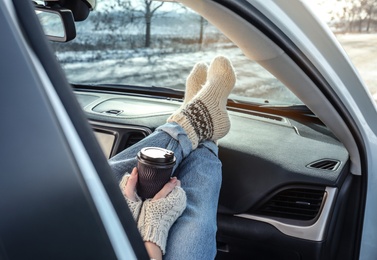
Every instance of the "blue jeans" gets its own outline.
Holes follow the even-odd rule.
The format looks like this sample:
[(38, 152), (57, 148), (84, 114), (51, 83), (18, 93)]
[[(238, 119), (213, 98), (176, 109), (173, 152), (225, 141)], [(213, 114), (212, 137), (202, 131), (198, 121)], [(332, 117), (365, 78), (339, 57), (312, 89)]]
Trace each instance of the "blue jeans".
[(217, 208), (222, 177), (221, 172), (221, 163), (218, 157), (218, 148), (214, 142), (210, 141), (204, 141), (194, 150), (192, 150), (192, 145), (185, 132), (178, 124), (172, 123), (168, 123), (156, 129), (156, 131), (133, 146), (123, 151), (109, 160), (109, 163), (119, 181), (126, 172), (131, 172), (132, 168), (136, 166), (137, 162), (136, 156), (142, 147), (153, 146), (169, 149), (173, 151), (176, 157), (176, 164), (173, 170), (173, 175), (177, 177), (181, 182), (182, 187), (185, 191), (187, 196), (187, 207), (171, 228), (169, 234), (164, 259), (181, 260), (214, 259), (216, 252), (216, 232), (217, 230), (216, 219)]

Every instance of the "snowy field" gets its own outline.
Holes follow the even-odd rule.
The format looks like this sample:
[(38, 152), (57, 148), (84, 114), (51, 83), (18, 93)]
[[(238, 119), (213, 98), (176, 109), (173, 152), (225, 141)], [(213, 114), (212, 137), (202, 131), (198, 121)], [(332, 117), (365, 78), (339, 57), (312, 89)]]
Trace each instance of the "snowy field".
[(337, 35), (337, 37), (352, 61), (362, 78), (364, 82), (369, 89), (375, 100), (377, 101), (377, 33), (373, 34), (353, 34)]

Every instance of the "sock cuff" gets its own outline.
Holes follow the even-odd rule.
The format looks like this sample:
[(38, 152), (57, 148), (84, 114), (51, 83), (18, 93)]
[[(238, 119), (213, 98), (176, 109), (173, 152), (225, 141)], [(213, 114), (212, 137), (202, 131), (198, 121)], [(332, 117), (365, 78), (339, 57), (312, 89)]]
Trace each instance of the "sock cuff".
[(199, 141), (199, 138), (194, 127), (191, 123), (190, 119), (187, 116), (182, 110), (178, 113), (174, 114), (170, 117), (168, 118), (167, 122), (174, 122), (180, 125), (185, 132), (187, 136), (191, 142), (192, 145), (192, 149), (196, 149), (198, 145)]

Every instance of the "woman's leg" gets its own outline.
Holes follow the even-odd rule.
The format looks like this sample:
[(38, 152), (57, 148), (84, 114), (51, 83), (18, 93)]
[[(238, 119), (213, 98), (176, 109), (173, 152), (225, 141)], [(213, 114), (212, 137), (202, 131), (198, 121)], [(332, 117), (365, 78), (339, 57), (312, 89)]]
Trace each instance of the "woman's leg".
[(181, 186), (185, 190), (187, 198), (187, 206), (181, 217), (177, 220), (170, 230), (168, 238), (165, 259), (214, 259), (216, 252), (216, 243), (215, 239), (217, 227), (216, 220), (217, 205), (221, 183), (221, 163), (218, 157), (218, 148), (213, 141), (207, 141), (200, 143), (196, 150), (192, 150), (192, 144), (183, 130), (178, 124), (172, 123), (167, 123), (159, 128), (152, 134), (133, 146), (123, 151), (109, 160), (109, 163), (119, 181), (126, 172), (130, 173), (137, 163), (136, 155), (143, 147), (154, 146), (172, 150), (177, 158), (177, 162), (174, 172), (177, 177), (181, 182)]
[[(172, 172), (174, 172), (175, 168), (180, 164), (181, 160), (191, 152), (192, 148), (192, 141), (188, 139), (186, 132), (182, 128), (177, 126), (176, 122), (171, 122), (155, 130), (156, 131), (133, 146), (123, 151), (109, 160), (109, 163), (113, 170), (119, 182), (126, 172), (131, 173), (132, 169), (137, 165), (137, 161), (136, 157), (141, 148), (150, 146), (159, 147), (171, 150), (175, 153), (176, 159), (176, 165)], [(186, 88), (184, 102), (182, 106), (177, 111), (181, 111), (187, 104), (197, 93), (202, 87), (205, 84), (207, 76), (207, 64), (199, 62), (193, 68), (186, 81)]]
[(187, 201), (187, 207), (181, 216), (175, 223), (170, 230), (168, 238), (165, 259), (194, 259), (214, 259), (216, 252), (217, 209), (222, 176), (221, 171), (221, 163), (218, 157), (218, 149), (214, 142), (227, 134), (230, 128), (230, 121), (226, 109), (227, 98), (235, 84), (235, 75), (230, 61), (223, 57), (216, 57), (208, 68), (206, 84), (181, 109), (177, 111), (169, 118), (167, 122), (176, 122), (182, 126), (192, 143), (194, 149), (188, 157), (184, 158), (176, 171), (177, 178), (181, 180), (182, 188), (186, 191)]
[(175, 223), (170, 230), (167, 243), (166, 252), (164, 259), (183, 259), (187, 260), (191, 259), (195, 260), (202, 259), (214, 259), (216, 252), (216, 237), (217, 225), (216, 220), (217, 208), (222, 176), (221, 173), (221, 163), (217, 156), (218, 152), (218, 148), (212, 141), (207, 141), (198, 145), (200, 146), (182, 161), (180, 165), (177, 169), (177, 177), (181, 182), (182, 188), (185, 190), (187, 198), (187, 207), (182, 215)]
[[(141, 148), (149, 146), (155, 146), (172, 150), (175, 154), (177, 159), (175, 168), (192, 150), (196, 149), (199, 143), (206, 140), (216, 141), (224, 136), (229, 132), (230, 126), (230, 122), (226, 108), (227, 99), (235, 84), (236, 78), (231, 62), (226, 57), (218, 56), (213, 60), (208, 69), (205, 64), (199, 63), (195, 65), (192, 72), (187, 79), (187, 87), (186, 91), (189, 95), (185, 97), (185, 101), (182, 107), (176, 111), (174, 114), (167, 119), (170, 124), (166, 124), (149, 136), (130, 148), (122, 152), (109, 160), (110, 165), (113, 169), (119, 181), (125, 172), (131, 172), (132, 168), (136, 166), (137, 162), (136, 157)], [(205, 80), (205, 84), (202, 88), (201, 85)]]
[(218, 149), (214, 142), (227, 134), (230, 127), (230, 123), (226, 109), (227, 98), (235, 83), (235, 75), (230, 61), (221, 56), (215, 58), (209, 67), (206, 84), (201, 89), (199, 83), (204, 81), (206, 74), (206, 66), (196, 65), (190, 78), (194, 79), (192, 85), (198, 87), (185, 100), (184, 105), (173, 114), (168, 120), (172, 124), (165, 124), (154, 133), (134, 146), (124, 151), (110, 160), (110, 164), (119, 180), (125, 172), (130, 172), (137, 162), (136, 156), (140, 149), (147, 146), (156, 146), (172, 150), (177, 158), (174, 174), (180, 179), (187, 196), (187, 207), (183, 214), (173, 226), (169, 234), (166, 259), (214, 259), (216, 252), (216, 218), (217, 206), (221, 181), (221, 163), (217, 157)]

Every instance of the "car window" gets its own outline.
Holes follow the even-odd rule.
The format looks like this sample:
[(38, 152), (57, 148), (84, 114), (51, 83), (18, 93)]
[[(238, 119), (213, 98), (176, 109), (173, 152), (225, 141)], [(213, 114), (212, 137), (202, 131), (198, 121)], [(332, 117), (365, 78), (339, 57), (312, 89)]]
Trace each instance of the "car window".
[(303, 104), (292, 92), (271, 74), (259, 65), (245, 57), (239, 48), (235, 45), (213, 26), (197, 14), (177, 3), (163, 3), (156, 1), (99, 1), (96, 8), (85, 21), (76, 23), (77, 29), (77, 38), (68, 43), (53, 43), (56, 55), (72, 84), (106, 84), (129, 85), (147, 87), (156, 86), (184, 90), (186, 78), (194, 64), (199, 61), (204, 61), (208, 63), (217, 55), (225, 55), (231, 59), (237, 73), (237, 83), (231, 98), (241, 97), (243, 101), (255, 103), (268, 103), (289, 105)]
[(376, 102), (377, 100), (377, 80), (376, 82), (377, 69), (377, 0), (314, 0), (307, 2), (315, 11), (319, 18), (328, 24), (330, 28), (347, 53)]

